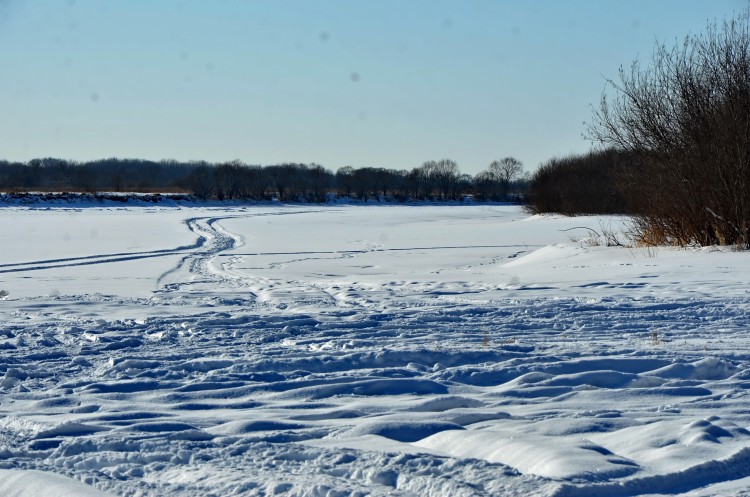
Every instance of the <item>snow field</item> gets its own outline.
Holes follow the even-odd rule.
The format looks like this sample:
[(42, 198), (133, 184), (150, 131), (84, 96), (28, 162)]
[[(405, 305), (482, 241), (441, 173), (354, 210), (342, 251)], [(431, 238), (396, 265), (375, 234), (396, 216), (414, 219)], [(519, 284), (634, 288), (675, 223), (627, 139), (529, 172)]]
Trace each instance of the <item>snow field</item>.
[[(722, 250), (637, 249), (596, 245), (580, 226), (620, 225), (621, 219), (530, 217), (511, 206), (371, 207), (146, 208), (61, 210), (3, 209), (0, 224), (18, 237), (0, 259), (0, 287), (9, 293), (0, 303), (0, 490), (27, 495), (34, 480), (36, 496), (57, 495), (77, 485), (118, 496), (359, 495), (746, 495), (750, 476), (749, 352), (750, 302), (746, 254)], [(74, 236), (63, 254), (39, 247), (47, 236), (65, 236), (64, 215), (100, 233), (96, 239)], [(27, 218), (36, 231), (20, 230)]]

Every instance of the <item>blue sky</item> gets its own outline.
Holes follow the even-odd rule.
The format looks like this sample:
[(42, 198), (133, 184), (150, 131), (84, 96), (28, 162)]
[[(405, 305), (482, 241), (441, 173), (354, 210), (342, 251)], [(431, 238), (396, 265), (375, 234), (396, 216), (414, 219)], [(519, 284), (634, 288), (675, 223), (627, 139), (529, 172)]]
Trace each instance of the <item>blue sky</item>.
[(493, 160), (512, 155), (522, 161), (529, 172), (549, 158), (590, 149), (581, 135), (605, 85), (605, 77), (616, 77), (619, 66), (639, 59), (647, 63), (656, 40), (670, 43), (704, 29), (708, 21), (733, 15), (748, 7), (747, 0), (566, 0), (491, 1), (389, 0), (205, 0), (62, 0), (34, 1), (0, 0), (0, 109), (0, 159), (21, 160), (49, 156), (80, 160), (108, 157), (221, 161), (236, 159), (255, 164), (314, 161), (334, 170), (345, 165), (410, 169), (430, 159), (452, 158), (465, 173), (479, 173)]

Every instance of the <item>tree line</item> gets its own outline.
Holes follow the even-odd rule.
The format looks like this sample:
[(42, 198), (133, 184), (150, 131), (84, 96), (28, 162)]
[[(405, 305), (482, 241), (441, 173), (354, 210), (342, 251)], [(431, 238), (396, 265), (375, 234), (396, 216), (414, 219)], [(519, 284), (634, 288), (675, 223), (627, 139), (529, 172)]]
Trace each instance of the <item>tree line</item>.
[(521, 162), (511, 156), (490, 163), (487, 169), (474, 176), (462, 173), (455, 161), (447, 159), (426, 162), (410, 170), (345, 166), (334, 172), (319, 164), (288, 163), (264, 166), (247, 164), (238, 160), (220, 163), (197, 161), (182, 162), (171, 160), (156, 161), (112, 158), (79, 163), (56, 158), (33, 159), (27, 163), (0, 161), (0, 190), (11, 192), (27, 191), (62, 192), (132, 192), (163, 193), (168, 192), (189, 193), (201, 199), (232, 200), (269, 200), (313, 202), (324, 202), (332, 195), (364, 200), (388, 198), (398, 200), (460, 200), (469, 195), (480, 201), (505, 201), (522, 198), (528, 181)]

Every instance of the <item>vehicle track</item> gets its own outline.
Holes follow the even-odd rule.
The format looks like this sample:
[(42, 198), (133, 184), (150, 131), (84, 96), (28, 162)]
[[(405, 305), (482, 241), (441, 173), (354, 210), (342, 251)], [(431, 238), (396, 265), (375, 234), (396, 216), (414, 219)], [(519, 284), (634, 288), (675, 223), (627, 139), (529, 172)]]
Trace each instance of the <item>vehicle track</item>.
[(197, 235), (198, 239), (192, 252), (187, 253), (175, 267), (164, 273), (157, 279), (158, 293), (181, 291), (198, 282), (218, 284), (227, 283), (230, 279), (225, 275), (211, 267), (211, 262), (221, 253), (236, 247), (242, 246), (244, 242), (240, 237), (225, 230), (217, 223), (221, 220), (246, 216), (238, 216), (210, 217), (200, 217), (190, 218), (184, 221), (189, 230)]
[(169, 256), (185, 252), (199, 248), (206, 241), (200, 237), (195, 243), (181, 246), (169, 249), (162, 249), (150, 251), (130, 252), (125, 252), (76, 257), (55, 259), (49, 259), (38, 261), (31, 261), (19, 263), (12, 263), (0, 264), (0, 273), (12, 273), (81, 266), (131, 261), (141, 259)]
[(236, 215), (192, 218), (185, 220), (186, 227), (198, 236), (198, 240), (194, 246), (194, 250), (186, 254), (175, 267), (164, 273), (158, 279), (156, 293), (161, 295), (180, 293), (202, 294), (206, 289), (214, 293), (221, 290), (227, 293), (238, 292), (245, 299), (250, 295), (253, 299), (262, 304), (285, 309), (291, 306), (304, 306), (311, 305), (328, 307), (341, 305), (341, 300), (323, 289), (302, 281), (265, 278), (235, 270), (235, 266), (248, 255), (238, 255), (225, 252), (244, 246), (245, 242), (240, 235), (231, 232), (220, 224), (229, 219), (303, 214), (311, 211), (297, 212), (286, 212)]

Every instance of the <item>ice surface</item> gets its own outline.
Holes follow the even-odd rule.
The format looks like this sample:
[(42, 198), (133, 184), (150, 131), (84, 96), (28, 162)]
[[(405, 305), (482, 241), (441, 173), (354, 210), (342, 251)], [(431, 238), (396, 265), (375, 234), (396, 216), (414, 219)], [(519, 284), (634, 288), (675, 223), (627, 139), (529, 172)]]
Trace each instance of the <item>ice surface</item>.
[(99, 491), (118, 496), (361, 495), (571, 495), (750, 495), (750, 348), (750, 266), (747, 253), (726, 249), (605, 247), (587, 228), (621, 230), (627, 218), (528, 216), (517, 206), (403, 206), (59, 207), (0, 207), (0, 225), (5, 239), (0, 262), (0, 495), (98, 495)]

